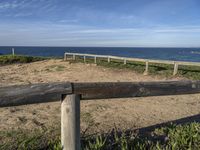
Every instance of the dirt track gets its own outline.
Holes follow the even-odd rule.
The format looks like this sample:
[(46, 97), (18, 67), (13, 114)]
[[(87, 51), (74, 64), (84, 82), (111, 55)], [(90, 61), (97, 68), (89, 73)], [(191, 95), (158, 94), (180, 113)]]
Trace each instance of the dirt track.
[[(89, 101), (81, 101), (81, 123), (82, 131), (89, 129), (88, 132), (101, 131), (107, 131), (111, 129), (115, 126), (123, 128), (135, 128), (144, 127), (189, 116), (200, 114), (200, 94), (196, 94), (192, 95), (172, 96), (155, 97), (139, 98), (107, 100)], [(69, 64), (68, 62), (64, 62), (60, 60), (49, 60), (45, 61), (26, 64), (22, 64), (3, 66), (0, 67), (0, 86), (14, 85), (19, 84), (25, 84), (47, 82), (65, 81), (78, 82), (100, 82), (109, 81), (107, 82), (116, 81), (145, 81), (168, 80), (160, 77), (144, 76), (128, 70), (110, 69), (88, 64)], [(46, 128), (60, 124), (60, 102), (51, 103), (5, 108), (0, 108), (0, 130), (18, 129), (16, 128), (25, 129)]]

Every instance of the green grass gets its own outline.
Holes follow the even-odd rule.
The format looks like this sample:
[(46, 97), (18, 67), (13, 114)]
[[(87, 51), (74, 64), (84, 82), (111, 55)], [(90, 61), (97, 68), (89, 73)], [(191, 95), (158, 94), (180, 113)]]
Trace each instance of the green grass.
[[(146, 150), (144, 149), (153, 150), (200, 150), (200, 123), (193, 122), (188, 124), (182, 125), (176, 125), (172, 124), (165, 127), (160, 128), (156, 129), (148, 136), (142, 136), (136, 132), (128, 131), (121, 131), (116, 129), (110, 132), (105, 134), (88, 136), (86, 137), (82, 137), (81, 142), (82, 150), (113, 150), (111, 149), (118, 150)], [(0, 149), (5, 150), (21, 149), (28, 150), (40, 149), (43, 150), (47, 149), (52, 150), (61, 150), (60, 137), (60, 129), (51, 129), (53, 130), (48, 129), (48, 131), (20, 131), (0, 132), (0, 140), (4, 142), (0, 142)]]
[[(16, 131), (4, 131), (6, 132), (1, 131), (0, 134), (0, 149), (3, 150), (14, 150), (16, 149), (21, 150), (25, 150), (46, 149), (53, 149), (60, 139), (60, 136), (57, 131), (53, 130), (43, 131), (39, 130), (29, 131), (22, 130), (18, 130)], [(58, 145), (55, 147), (59, 147)]]
[[(107, 59), (98, 58), (97, 61), (97, 65), (109, 68), (124, 69), (126, 69), (133, 70), (139, 73), (143, 73), (145, 70), (145, 63), (139, 62), (127, 61), (127, 64), (125, 65), (124, 66), (123, 61), (117, 60), (113, 60), (109, 63), (108, 64)], [(173, 71), (173, 65), (161, 64), (157, 64), (149, 63), (149, 75), (157, 75), (165, 77), (172, 77)], [(175, 76), (183, 77), (194, 80), (200, 80), (200, 67), (196, 66), (183, 66), (179, 65), (178, 74)], [(79, 62), (84, 63), (83, 58), (81, 57), (76, 57), (76, 60), (68, 60), (72, 63), (77, 63)], [(86, 63), (94, 63), (94, 59), (92, 58), (87, 58), (86, 61)]]
[(36, 57), (21, 55), (13, 55), (15, 56), (11, 55), (0, 55), (0, 65), (10, 64), (19, 63), (28, 63), (38, 61), (44, 60), (49, 58), (41, 57)]

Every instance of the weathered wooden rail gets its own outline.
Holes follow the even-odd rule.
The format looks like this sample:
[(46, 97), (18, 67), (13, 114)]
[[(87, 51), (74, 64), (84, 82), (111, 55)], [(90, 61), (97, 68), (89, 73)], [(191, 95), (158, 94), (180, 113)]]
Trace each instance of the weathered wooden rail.
[(45, 83), (26, 85), (20, 85), (4, 87), (0, 87), (0, 107), (6, 107), (22, 105), (48, 102), (59, 101), (61, 100), (61, 142), (63, 150), (80, 150), (80, 100), (98, 99), (115, 98), (141, 97), (148, 96), (176, 95), (183, 94), (191, 94), (200, 93), (200, 81), (164, 81), (160, 82), (112, 82), (104, 83), (106, 82), (94, 83), (72, 83), (68, 82), (62, 83)]
[(145, 59), (137, 58), (121, 57), (116, 56), (100, 55), (89, 54), (75, 53), (64, 53), (64, 60), (67, 60), (67, 56), (72, 56), (73, 60), (77, 59), (76, 58), (76, 56), (80, 56), (83, 57), (85, 63), (87, 57), (94, 58), (94, 63), (97, 63), (97, 58), (103, 58), (107, 59), (108, 63), (112, 62), (111, 61), (111, 59), (120, 60), (122, 60), (124, 64), (127, 64), (127, 61), (140, 62), (146, 63), (145, 64), (145, 69), (144, 74), (147, 75), (148, 73), (149, 63), (166, 64), (174, 65), (174, 68), (173, 75), (176, 75), (178, 72), (178, 66), (182, 65), (183, 66), (199, 66), (200, 68), (200, 63), (198, 62), (193, 62), (177, 61), (161, 60)]

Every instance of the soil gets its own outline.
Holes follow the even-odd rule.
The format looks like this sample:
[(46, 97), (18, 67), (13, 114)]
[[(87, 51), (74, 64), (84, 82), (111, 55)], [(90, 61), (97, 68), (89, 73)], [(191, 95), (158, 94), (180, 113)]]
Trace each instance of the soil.
[[(191, 95), (169, 96), (152, 97), (138, 98), (116, 99), (95, 100), (81, 101), (81, 128), (82, 132), (90, 133), (99, 132), (106, 132), (113, 129), (115, 127), (125, 129), (134, 129), (146, 127), (157, 124), (200, 114), (200, 94), (195, 94)], [(129, 70), (123, 69), (116, 69), (106, 68), (92, 64), (74, 63), (64, 62), (63, 60), (48, 60), (26, 64), (17, 64), (4, 66), (0, 66), (0, 87), (4, 86), (36, 83), (57, 82), (67, 81), (74, 82), (108, 82), (115, 81), (113, 82), (129, 81), (127, 82), (136, 81), (147, 81), (170, 80), (183, 80), (183, 78), (166, 78), (158, 76), (145, 76)], [(32, 130), (40, 128), (45, 129), (56, 126), (60, 126), (60, 102), (52, 102), (54, 103), (37, 104), (13, 107), (0, 108), (0, 131), (10, 130), (25, 129)]]

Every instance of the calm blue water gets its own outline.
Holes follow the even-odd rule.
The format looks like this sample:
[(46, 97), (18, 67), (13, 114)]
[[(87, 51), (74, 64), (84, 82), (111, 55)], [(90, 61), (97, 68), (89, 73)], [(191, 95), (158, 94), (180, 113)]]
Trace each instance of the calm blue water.
[[(15, 48), (15, 53), (18, 54), (29, 55), (34, 56), (63, 57), (64, 52), (68, 52), (87, 53), (93, 54), (112, 55), (116, 56), (133, 57), (138, 58), (157, 59), (168, 60), (187, 61), (200, 62), (200, 48), (142, 48), (132, 47), (134, 48), (116, 47), (118, 48), (113, 47), (13, 47), (14, 49)], [(9, 54), (11, 53), (11, 49), (12, 47), (0, 47), (0, 54)]]

